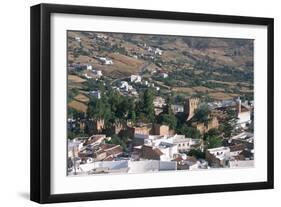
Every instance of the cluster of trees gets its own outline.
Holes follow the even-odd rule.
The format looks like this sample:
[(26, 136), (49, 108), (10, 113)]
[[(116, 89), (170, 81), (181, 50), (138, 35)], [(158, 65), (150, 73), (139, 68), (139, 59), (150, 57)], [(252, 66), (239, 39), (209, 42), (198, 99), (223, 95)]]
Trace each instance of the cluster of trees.
[(236, 122), (237, 124), (237, 119), (235, 110), (229, 108), (229, 109), (226, 110), (226, 114), (227, 114), (225, 121), (221, 124), (219, 128), (222, 133), (223, 133), (223, 137), (226, 138), (232, 137), (231, 136), (235, 130)]
[(197, 128), (191, 127), (187, 124), (185, 124), (187, 123), (183, 124), (177, 129), (177, 133), (185, 135), (186, 137), (198, 139), (201, 138), (201, 134), (200, 134), (199, 130), (195, 129)]
[(165, 107), (164, 108), (162, 113), (160, 114), (159, 115), (157, 121), (160, 124), (170, 125), (168, 126), (172, 129), (176, 129), (177, 125), (177, 119), (173, 112), (171, 107), (172, 103), (171, 96), (168, 96)]
[(135, 103), (133, 99), (129, 97), (125, 97), (120, 95), (117, 91), (111, 90), (110, 90), (105, 94), (101, 92), (101, 98), (91, 97), (88, 106), (87, 114), (87, 118), (95, 120), (103, 119), (105, 122), (105, 126), (109, 126), (118, 122), (121, 122), (130, 120), (135, 121), (136, 117), (135, 112)]
[(213, 128), (215, 129), (211, 129), (206, 133), (205, 133), (203, 138), (205, 143), (205, 149), (215, 148), (218, 147), (222, 146), (222, 142), (223, 138), (221, 135), (221, 134), (220, 130)]
[(136, 100), (135, 98), (127, 96), (123, 96), (118, 92), (114, 90), (110, 89), (106, 92), (101, 92), (101, 97), (100, 99), (93, 97), (91, 97), (88, 105), (87, 118), (96, 120), (100, 119), (104, 119), (106, 125), (113, 124), (117, 122), (125, 122), (129, 121), (134, 122), (138, 121), (147, 122), (154, 122), (156, 119), (154, 111), (154, 107), (153, 103), (154, 97), (153, 91), (147, 88), (140, 96), (139, 100)]

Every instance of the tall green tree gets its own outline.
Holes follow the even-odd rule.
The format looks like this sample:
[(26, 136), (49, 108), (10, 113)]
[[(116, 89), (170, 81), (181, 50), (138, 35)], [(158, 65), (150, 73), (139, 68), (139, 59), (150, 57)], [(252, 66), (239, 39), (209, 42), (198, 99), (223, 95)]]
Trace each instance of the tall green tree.
[(216, 148), (222, 146), (222, 139), (218, 136), (217, 136), (211, 135), (213, 136), (208, 136), (205, 141), (205, 145), (207, 149)]
[(180, 129), (177, 130), (177, 134), (178, 133), (185, 135), (187, 137), (197, 139), (201, 138), (201, 136), (200, 131), (195, 128), (191, 127), (187, 126), (189, 125), (183, 124), (185, 125), (182, 125)]
[(214, 136), (219, 136), (220, 135), (220, 131), (218, 129), (214, 128), (211, 129), (207, 132), (205, 133), (203, 138), (204, 138), (205, 141), (207, 137)]
[(158, 123), (162, 124), (169, 125), (170, 128), (175, 129), (177, 125), (177, 120), (175, 116), (176, 115), (170, 114), (160, 114), (158, 118)]
[(142, 111), (145, 115), (149, 121), (153, 122), (155, 119), (154, 104), (153, 106), (154, 95), (150, 89), (146, 89), (144, 92), (143, 99), (142, 107)]
[(136, 120), (136, 106), (134, 100), (131, 98), (129, 98), (128, 101), (128, 120), (132, 120), (130, 121), (135, 122)]
[(176, 117), (173, 113), (172, 108), (171, 110), (172, 101), (170, 96), (168, 96), (165, 107), (164, 107), (163, 111), (159, 116), (157, 119), (157, 122), (161, 124), (164, 124), (169, 125), (170, 128), (175, 129), (176, 129), (177, 123), (177, 119)]
[(226, 118), (224, 122), (221, 127), (222, 131), (223, 131), (224, 137), (229, 138), (227, 137), (231, 137), (235, 129), (237, 122), (237, 120), (236, 111), (233, 109), (228, 108), (226, 111)]
[(101, 99), (93, 98), (91, 98), (88, 105), (87, 113), (90, 119), (91, 118), (95, 120), (101, 119), (104, 118), (104, 114), (105, 108), (103, 103)]

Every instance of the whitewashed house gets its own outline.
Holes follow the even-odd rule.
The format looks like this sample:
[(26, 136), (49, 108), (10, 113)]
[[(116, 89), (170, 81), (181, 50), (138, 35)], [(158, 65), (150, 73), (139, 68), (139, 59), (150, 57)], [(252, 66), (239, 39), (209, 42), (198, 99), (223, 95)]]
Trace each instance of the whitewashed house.
[(87, 70), (92, 70), (92, 65), (87, 64), (86, 67)]
[(81, 42), (81, 38), (77, 36), (76, 35), (75, 39), (77, 42)]
[(206, 160), (212, 165), (210, 166), (217, 167), (224, 167), (228, 166), (228, 165), (230, 158), (230, 148), (228, 147), (219, 147), (217, 148), (207, 149), (206, 152)]
[(113, 61), (112, 60), (105, 57), (100, 57), (98, 58), (103, 64), (108, 65), (113, 64)]
[(138, 83), (139, 81), (140, 83), (142, 79), (140, 75), (131, 75), (130, 77), (130, 81), (133, 82)]
[(162, 53), (162, 50), (158, 48), (156, 48), (154, 52), (156, 55), (160, 55), (161, 57)]
[(168, 76), (168, 74), (166, 73), (160, 73), (160, 77), (165, 78), (169, 77)]
[(102, 98), (101, 97), (101, 92), (97, 90), (98, 91), (91, 91), (90, 90), (89, 95), (94, 97), (98, 99)]

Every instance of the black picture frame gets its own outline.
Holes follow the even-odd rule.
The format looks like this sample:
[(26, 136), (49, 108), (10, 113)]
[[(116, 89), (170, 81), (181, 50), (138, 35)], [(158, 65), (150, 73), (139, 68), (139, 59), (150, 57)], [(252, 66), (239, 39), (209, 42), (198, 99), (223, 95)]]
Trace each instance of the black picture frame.
[[(272, 189), (274, 186), (274, 149), (273, 145), (274, 121), (274, 109), (273, 105), (274, 85), (274, 73), (273, 68), (274, 58), (274, 20), (269, 18), (221, 15), (188, 13), (161, 11), (143, 10), (81, 6), (46, 4), (40, 4), (31, 7), (31, 35), (30, 39), (31, 45), (31, 56), (30, 58), (31, 66), (31, 143), (30, 159), (31, 165), (30, 172), (30, 199), (35, 202), (42, 203), (81, 201), (111, 199), (157, 196), (203, 193), (233, 191), (264, 189)], [(226, 23), (256, 25), (262, 25), (267, 26), (267, 40), (268, 44), (267, 53), (268, 63), (267, 68), (268, 80), (267, 90), (268, 94), (267, 101), (268, 106), (267, 110), (268, 114), (267, 149), (267, 182), (259, 182), (211, 185), (184, 187), (177, 187), (146, 189), (114, 191), (77, 193), (71, 194), (51, 194), (50, 173), (51, 168), (50, 153), (51, 145), (50, 141), (51, 119), (51, 94), (50, 47), (50, 36), (51, 28), (50, 15), (54, 13), (59, 13), (123, 17), (145, 18), (171, 20), (176, 20), (200, 22), (215, 23)]]

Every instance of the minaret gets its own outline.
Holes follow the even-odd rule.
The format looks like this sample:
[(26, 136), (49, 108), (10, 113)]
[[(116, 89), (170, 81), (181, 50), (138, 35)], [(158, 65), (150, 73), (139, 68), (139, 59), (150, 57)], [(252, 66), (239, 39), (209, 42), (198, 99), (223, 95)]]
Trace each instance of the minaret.
[(241, 100), (239, 96), (236, 100), (236, 109), (237, 117), (241, 112)]

